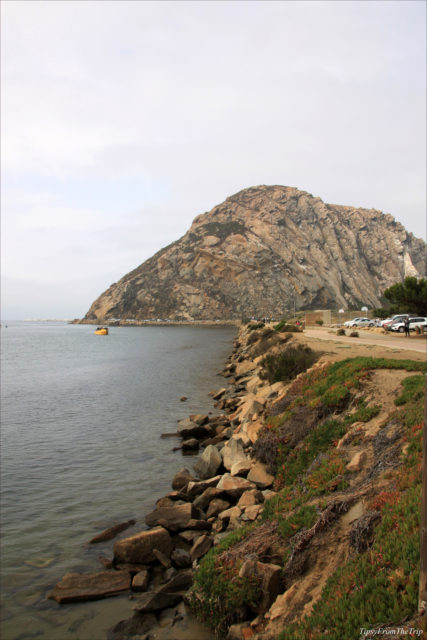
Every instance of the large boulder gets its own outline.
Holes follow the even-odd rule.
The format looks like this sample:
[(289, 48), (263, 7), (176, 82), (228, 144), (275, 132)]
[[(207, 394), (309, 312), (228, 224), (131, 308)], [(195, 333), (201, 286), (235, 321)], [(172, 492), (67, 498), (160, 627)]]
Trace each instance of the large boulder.
[(252, 443), (255, 443), (258, 438), (258, 434), (264, 426), (264, 424), (262, 420), (259, 419), (254, 421), (253, 420), (249, 420), (242, 423), (242, 428), (249, 438)]
[(202, 516), (201, 512), (191, 503), (185, 503), (172, 506), (162, 507), (157, 508), (145, 517), (146, 524), (151, 527), (152, 526), (160, 525), (173, 532), (188, 528), (189, 521), (193, 519), (200, 519)]
[(174, 606), (182, 600), (184, 594), (192, 584), (193, 579), (191, 570), (177, 572), (173, 578), (163, 585), (155, 590), (145, 593), (137, 599), (133, 608), (136, 612), (154, 612)]
[(203, 556), (208, 552), (211, 547), (213, 543), (213, 539), (208, 535), (204, 535), (196, 539), (191, 549), (190, 554), (192, 561), (197, 560)]
[(188, 551), (182, 548), (177, 547), (173, 552), (171, 556), (171, 560), (176, 567), (183, 568), (191, 566), (191, 557)]
[(200, 495), (194, 500), (193, 504), (197, 507), (205, 511), (209, 505), (211, 501), (220, 497), (223, 495), (222, 491), (214, 487), (208, 488)]
[(256, 519), (260, 514), (263, 510), (263, 506), (259, 504), (255, 505), (254, 505), (246, 507), (244, 512), (243, 519), (246, 520), (252, 521)]
[(227, 509), (231, 506), (229, 502), (221, 499), (217, 498), (211, 501), (208, 508), (207, 513), (208, 518), (216, 516)]
[(208, 423), (209, 421), (209, 415), (205, 414), (191, 414), (189, 417), (190, 420), (195, 423), (199, 425), (204, 425)]
[(184, 440), (181, 445), (182, 452), (183, 451), (196, 451), (198, 450), (200, 445), (199, 441), (195, 438), (191, 438)]
[(230, 439), (222, 449), (221, 453), (223, 460), (224, 467), (230, 472), (232, 465), (242, 461), (247, 462), (247, 458), (244, 452), (243, 447), (241, 443), (235, 439)]
[(203, 493), (207, 488), (211, 487), (215, 487), (218, 483), (222, 476), (219, 475), (212, 478), (206, 480), (198, 481), (190, 481), (187, 486), (186, 493), (189, 499), (192, 500), (197, 496)]
[(230, 472), (232, 476), (243, 476), (243, 477), (247, 476), (247, 475), (250, 470), (252, 465), (251, 461), (247, 458), (246, 460), (240, 460), (234, 463), (231, 468)]
[(129, 571), (105, 571), (91, 574), (70, 573), (66, 574), (56, 586), (48, 598), (54, 600), (60, 604), (74, 602), (79, 602), (99, 599), (119, 594), (129, 590), (131, 585), (131, 579)]
[(225, 493), (232, 498), (238, 499), (244, 491), (251, 489), (255, 489), (256, 485), (248, 480), (244, 478), (237, 476), (234, 477), (229, 474), (224, 474), (221, 479), (217, 484), (217, 488), (221, 490)]
[(241, 422), (246, 420), (250, 420), (259, 415), (264, 409), (264, 405), (257, 401), (255, 397), (249, 394), (245, 399), (236, 412), (236, 416), (238, 416)]
[(189, 469), (185, 467), (183, 467), (176, 473), (172, 481), (172, 489), (177, 490), (183, 489), (187, 486), (190, 481), (194, 481), (194, 477)]
[(254, 370), (257, 366), (257, 364), (253, 361), (246, 360), (242, 362), (241, 362), (236, 365), (235, 372), (235, 376), (236, 378), (241, 377), (246, 374)]
[(244, 508), (263, 503), (264, 497), (260, 490), (249, 490), (244, 492), (241, 496), (237, 504), (240, 508)]
[(220, 512), (218, 517), (220, 521), (224, 522), (228, 527), (229, 529), (233, 529), (238, 528), (241, 524), (240, 517), (242, 514), (242, 510), (238, 506), (234, 506), (221, 512)]
[(260, 462), (256, 462), (250, 471), (247, 477), (248, 481), (254, 482), (259, 489), (265, 489), (271, 486), (274, 481), (274, 477), (268, 472), (265, 464)]
[(179, 421), (177, 430), (179, 435), (183, 438), (196, 438), (200, 439), (208, 437), (212, 435), (212, 431), (211, 427), (207, 424), (199, 424), (195, 422), (189, 418)]
[(138, 533), (130, 537), (121, 539), (114, 544), (114, 554), (115, 562), (140, 564), (151, 563), (155, 561), (156, 557), (153, 552), (155, 548), (169, 556), (173, 547), (171, 538), (167, 530), (161, 526), (156, 528)]
[(203, 453), (195, 464), (194, 467), (196, 474), (202, 479), (206, 479), (214, 477), (222, 463), (222, 458), (216, 446), (210, 444), (205, 449)]
[(266, 613), (281, 591), (281, 568), (279, 565), (263, 563), (252, 559), (248, 559), (243, 564), (239, 572), (239, 577), (243, 578), (256, 576), (259, 580), (263, 596), (261, 601), (257, 609), (258, 613), (262, 614)]

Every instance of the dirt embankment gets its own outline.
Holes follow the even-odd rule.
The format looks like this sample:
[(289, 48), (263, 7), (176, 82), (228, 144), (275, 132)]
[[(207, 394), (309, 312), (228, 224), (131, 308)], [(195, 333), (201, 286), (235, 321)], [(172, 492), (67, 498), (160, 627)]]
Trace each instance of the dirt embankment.
[[(209, 595), (212, 585), (199, 580), (205, 569), (204, 560), (196, 574), (196, 588), (206, 589), (199, 597), (198, 613), (208, 621), (207, 609), (215, 610), (224, 635), (231, 640), (252, 637), (263, 640), (303, 638), (305, 632), (301, 620), (310, 620), (319, 625), (317, 639), (328, 633), (331, 638), (358, 637), (362, 620), (371, 620), (372, 626), (397, 624), (404, 629), (404, 620), (415, 616), (416, 608), (408, 573), (408, 559), (394, 558), (395, 565), (375, 556), (377, 574), (383, 571), (392, 586), (396, 581), (396, 594), (391, 587), (387, 592), (394, 606), (379, 609), (379, 618), (368, 608), (364, 619), (349, 611), (349, 621), (334, 622), (334, 613), (329, 613), (327, 629), (319, 613), (325, 599), (325, 587), (335, 580), (338, 584), (345, 579), (336, 577), (342, 569), (345, 574), (360, 559), (363, 567), (368, 554), (377, 554), (375, 544), (381, 545), (381, 534), (374, 534), (383, 519), (382, 510), (406, 500), (404, 469), (415, 478), (414, 485), (419, 485), (419, 470), (408, 452), (418, 446), (422, 408), (414, 384), (419, 386), (425, 357), (422, 352), (390, 349), (384, 346), (358, 343), (355, 337), (347, 345), (323, 333), (324, 340), (298, 333), (277, 336), (269, 329), (242, 328), (226, 372), (235, 391), (222, 394), (221, 408), (231, 411), (229, 418), (233, 427), (232, 440), (251, 443), (245, 451), (254, 464), (263, 464), (272, 477), (263, 505), (255, 520), (255, 530), (243, 535), (237, 544), (217, 538), (218, 552), (212, 551), (216, 583), (224, 576), (223, 592), (247, 573), (244, 557), (251, 557), (263, 591), (259, 605), (243, 601), (238, 614)], [(317, 356), (317, 361), (307, 372), (288, 382), (267, 381), (263, 369), (263, 358), (292, 346), (308, 344)], [(273, 588), (264, 575), (274, 566), (280, 569), (280, 587)], [(224, 533), (237, 532), (244, 521), (241, 517), (230, 523)], [(417, 540), (416, 515), (412, 513), (412, 539)], [(342, 598), (341, 587), (337, 586), (337, 603)], [(261, 534), (268, 524), (268, 539)], [(355, 587), (346, 585), (352, 598)], [(413, 557), (412, 574), (418, 570)], [(414, 618), (411, 623), (420, 626), (421, 622)], [(236, 387), (241, 391), (236, 403)], [(373, 595), (366, 590), (366, 599)]]

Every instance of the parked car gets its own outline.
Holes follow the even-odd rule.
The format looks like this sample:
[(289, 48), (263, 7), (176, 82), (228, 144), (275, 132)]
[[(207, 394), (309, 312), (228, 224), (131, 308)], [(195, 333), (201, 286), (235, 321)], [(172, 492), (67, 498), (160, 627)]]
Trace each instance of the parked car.
[(355, 318), (346, 326), (351, 327), (373, 327), (374, 325), (374, 321), (368, 318)]
[(381, 323), (382, 328), (387, 329), (389, 329), (390, 326), (396, 322), (404, 322), (404, 321), (408, 316), (409, 318), (409, 314), (397, 314), (390, 318), (388, 318)]
[[(416, 326), (423, 328), (427, 326), (427, 317), (409, 317), (409, 331), (415, 331)], [(392, 323), (389, 328), (389, 330), (402, 333), (405, 331), (405, 322), (403, 320)]]
[(344, 326), (348, 327), (352, 326), (356, 326), (352, 324), (362, 318), (356, 317), (351, 320), (344, 322)]
[(360, 318), (354, 326), (361, 327), (372, 327), (375, 325), (374, 321), (368, 318)]

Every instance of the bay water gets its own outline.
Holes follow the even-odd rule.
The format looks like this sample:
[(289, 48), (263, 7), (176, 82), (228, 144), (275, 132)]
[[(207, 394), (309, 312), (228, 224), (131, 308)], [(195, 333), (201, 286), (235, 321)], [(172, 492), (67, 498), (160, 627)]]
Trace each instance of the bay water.
[(2, 640), (104, 640), (108, 629), (120, 620), (132, 616), (132, 604), (127, 595), (91, 602), (61, 606), (46, 598), (55, 583), (67, 572), (89, 572), (102, 570), (98, 555), (112, 556), (113, 541), (99, 545), (89, 545), (88, 541), (95, 535), (114, 524), (134, 518), (137, 524), (120, 536), (126, 536), (145, 528), (144, 516), (154, 508), (155, 500), (170, 490), (173, 474), (184, 465), (192, 468), (193, 459), (171, 450), (179, 443), (174, 439), (161, 439), (161, 433), (176, 431), (177, 421), (191, 414), (214, 411), (208, 392), (223, 385), (223, 379), (217, 376), (230, 350), (235, 329), (228, 327), (112, 327), (108, 336), (95, 335), (93, 326), (51, 322), (14, 322), (2, 327), (1, 514), (1, 546)]

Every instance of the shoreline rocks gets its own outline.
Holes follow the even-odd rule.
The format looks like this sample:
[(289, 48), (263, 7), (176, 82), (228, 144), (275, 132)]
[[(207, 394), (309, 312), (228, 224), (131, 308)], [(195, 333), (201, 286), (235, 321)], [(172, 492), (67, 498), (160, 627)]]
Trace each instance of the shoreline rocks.
[[(216, 415), (191, 415), (179, 421), (176, 434), (165, 434), (180, 438), (182, 450), (195, 451), (201, 448), (201, 454), (195, 458), (194, 471), (183, 466), (171, 480), (172, 491), (157, 500), (154, 510), (144, 516), (148, 529), (120, 539), (113, 544), (112, 570), (70, 578), (67, 574), (55, 588), (50, 597), (61, 603), (73, 601), (67, 598), (67, 590), (74, 589), (74, 596), (80, 600), (98, 598), (128, 591), (134, 601), (134, 615), (139, 618), (121, 622), (110, 631), (109, 638), (126, 638), (125, 629), (150, 628), (159, 623), (164, 611), (181, 603), (192, 582), (192, 576), (200, 561), (227, 533), (248, 522), (252, 522), (261, 516), (266, 495), (274, 495), (271, 488), (274, 479), (260, 463), (254, 461), (251, 456), (253, 443), (262, 424), (262, 415), (271, 399), (277, 398), (280, 389), (278, 384), (271, 388), (259, 378), (259, 363), (251, 359), (237, 339), (222, 375), (229, 376), (228, 386), (210, 394), (223, 412)], [(255, 569), (265, 575), (267, 593), (275, 593), (276, 567), (266, 565)], [(91, 543), (110, 539), (135, 522), (129, 521), (110, 528), (92, 539)], [(99, 579), (98, 590), (94, 583)]]

